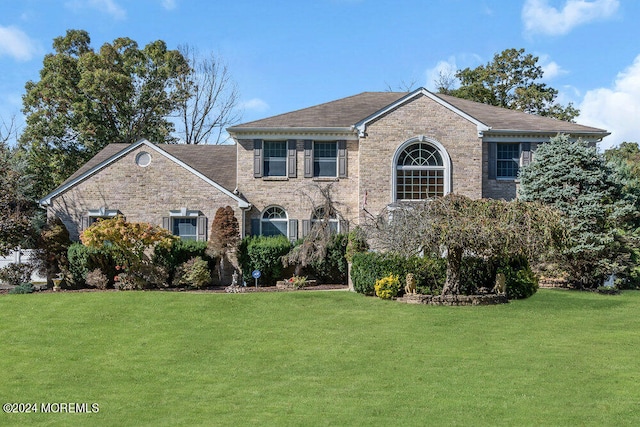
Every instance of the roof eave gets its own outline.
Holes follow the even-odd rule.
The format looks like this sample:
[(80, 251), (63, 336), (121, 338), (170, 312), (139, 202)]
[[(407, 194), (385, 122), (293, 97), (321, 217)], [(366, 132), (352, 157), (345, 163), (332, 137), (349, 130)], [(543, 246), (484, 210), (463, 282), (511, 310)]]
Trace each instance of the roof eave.
[(267, 135), (274, 138), (280, 136), (292, 138), (298, 137), (302, 138), (313, 135), (325, 135), (330, 138), (341, 136), (345, 139), (357, 139), (357, 133), (352, 125), (347, 127), (230, 127), (226, 130), (232, 137), (237, 139), (241, 138), (248, 139), (258, 138)]
[(530, 142), (542, 142), (547, 141), (552, 137), (561, 134), (569, 135), (575, 138), (582, 138), (586, 140), (598, 142), (612, 133), (605, 131), (580, 131), (558, 130), (549, 131), (533, 130), (511, 129), (491, 129), (484, 132), (482, 136), (484, 142), (498, 142), (506, 139), (518, 140), (526, 140)]

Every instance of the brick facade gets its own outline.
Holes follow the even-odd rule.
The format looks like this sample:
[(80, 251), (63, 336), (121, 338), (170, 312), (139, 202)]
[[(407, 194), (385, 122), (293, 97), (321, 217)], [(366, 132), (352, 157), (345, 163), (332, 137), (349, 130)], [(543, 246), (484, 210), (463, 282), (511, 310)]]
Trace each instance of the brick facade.
[[(199, 212), (208, 219), (207, 230), (218, 208), (230, 205), (234, 210), (244, 236), (259, 231), (260, 218), (268, 207), (277, 206), (286, 210), (290, 239), (303, 238), (305, 225), (312, 217), (313, 209), (321, 200), (318, 188), (331, 185), (332, 198), (336, 203), (344, 220), (357, 225), (364, 215), (363, 204), (366, 194), (366, 211), (375, 216), (396, 199), (396, 158), (410, 144), (421, 142), (437, 149), (445, 163), (445, 190), (473, 198), (493, 198), (511, 200), (517, 196), (517, 181), (512, 179), (495, 179), (497, 143), (520, 143), (521, 161), (532, 158), (538, 144), (559, 133), (566, 133), (595, 142), (607, 135), (605, 131), (441, 95), (437, 96), (422, 88), (409, 94), (399, 93), (369, 92), (234, 127), (227, 129), (237, 144), (219, 151), (190, 146), (157, 148), (147, 141), (130, 149), (112, 143), (73, 176), (70, 188), (62, 186), (39, 203), (48, 206), (48, 216), (60, 216), (74, 238), (78, 237), (82, 222), (89, 210), (102, 209), (117, 210), (130, 221), (162, 225), (170, 210), (184, 209)], [(337, 142), (337, 178), (304, 177), (312, 141)], [(263, 177), (262, 147), (265, 141), (286, 141), (286, 177)], [(143, 149), (152, 154), (151, 164), (144, 168), (136, 164), (136, 156)], [(90, 176), (85, 176), (94, 166), (109, 161), (104, 167)]]
[[(89, 211), (102, 208), (120, 211), (130, 222), (145, 222), (162, 226), (162, 218), (170, 215), (169, 211), (184, 208), (188, 210), (199, 211), (208, 219), (207, 228), (209, 227), (217, 209), (228, 205), (233, 208), (237, 218), (240, 220), (242, 213), (236, 200), (223, 193), (188, 170), (161, 154), (142, 145), (76, 185), (52, 198), (47, 215), (60, 217), (70, 233), (72, 240), (78, 240), (83, 217), (87, 216)], [(152, 156), (150, 164), (145, 167), (137, 166), (135, 158), (142, 151), (146, 151)]]

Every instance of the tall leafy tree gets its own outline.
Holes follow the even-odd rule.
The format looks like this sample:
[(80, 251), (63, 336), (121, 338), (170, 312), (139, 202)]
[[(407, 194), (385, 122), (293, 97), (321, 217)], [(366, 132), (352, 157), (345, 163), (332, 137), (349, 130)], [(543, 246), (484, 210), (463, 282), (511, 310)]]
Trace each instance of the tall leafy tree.
[(580, 112), (570, 103), (564, 107), (555, 101), (559, 91), (540, 82), (544, 73), (542, 68), (538, 63), (539, 58), (530, 54), (526, 54), (524, 49), (515, 49), (511, 48), (494, 55), (493, 60), (485, 65), (459, 70), (455, 73), (455, 77), (460, 81), (460, 87), (453, 89), (451, 79), (441, 76), (437, 85), (440, 92), (462, 98), (500, 107), (522, 111), (533, 114), (552, 117), (571, 122)]
[(53, 44), (54, 52), (45, 56), (39, 82), (27, 81), (22, 110), (26, 117), (26, 126), (20, 138), (20, 145), (29, 163), (31, 172), (39, 178), (34, 193), (40, 197), (60, 183), (107, 144), (115, 142), (133, 142), (143, 137), (155, 142), (172, 142), (174, 126), (168, 118), (188, 95), (178, 84), (178, 79), (191, 72), (188, 62), (178, 50), (169, 50), (163, 41), (155, 41), (140, 49), (135, 41), (128, 38), (117, 38), (111, 43), (105, 43), (97, 52), (91, 47), (89, 34), (82, 30), (69, 30), (64, 37), (55, 38)]
[(609, 274), (618, 273), (629, 267), (630, 236), (625, 231), (636, 214), (637, 201), (625, 193), (618, 173), (605, 160), (596, 148), (581, 140), (572, 141), (565, 135), (559, 135), (537, 148), (535, 161), (521, 171), (519, 196), (521, 200), (541, 202), (552, 206), (563, 213), (563, 224), (567, 233), (566, 245), (559, 254), (558, 262), (569, 274), (569, 280), (579, 287), (590, 288), (598, 286)]
[(32, 209), (32, 204), (22, 196), (19, 190), (20, 186), (20, 175), (15, 169), (12, 164), (11, 157), (11, 152), (6, 145), (4, 141), (0, 140), (0, 188), (3, 188), (0, 192), (0, 256), (4, 256), (22, 244), (30, 236), (31, 230), (31, 225), (30, 216)]

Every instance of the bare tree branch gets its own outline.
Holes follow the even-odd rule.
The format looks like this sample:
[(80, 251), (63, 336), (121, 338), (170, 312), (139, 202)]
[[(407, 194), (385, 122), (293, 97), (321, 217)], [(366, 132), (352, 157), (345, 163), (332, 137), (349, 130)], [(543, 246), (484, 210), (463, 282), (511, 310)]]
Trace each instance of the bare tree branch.
[(180, 53), (189, 61), (193, 71), (190, 76), (180, 82), (183, 90), (188, 94), (182, 103), (179, 114), (180, 127), (177, 133), (185, 144), (217, 144), (224, 143), (228, 137), (225, 132), (225, 128), (238, 122), (242, 116), (237, 108), (239, 101), (239, 92), (236, 84), (232, 79), (228, 66), (213, 55), (205, 56), (200, 56), (196, 49), (188, 45), (179, 46)]

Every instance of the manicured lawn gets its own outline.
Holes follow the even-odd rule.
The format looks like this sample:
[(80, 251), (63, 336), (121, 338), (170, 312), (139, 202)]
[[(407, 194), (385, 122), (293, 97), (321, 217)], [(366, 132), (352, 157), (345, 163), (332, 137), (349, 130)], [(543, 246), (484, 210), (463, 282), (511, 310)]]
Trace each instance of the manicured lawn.
[(99, 403), (98, 414), (0, 414), (0, 425), (337, 425), (536, 425), (640, 425), (640, 292), (627, 292), (618, 296), (543, 290), (530, 299), (492, 307), (437, 307), (405, 305), (345, 292), (320, 292), (229, 294), (149, 292), (63, 293), (0, 296), (0, 400), (4, 402), (46, 402)]

